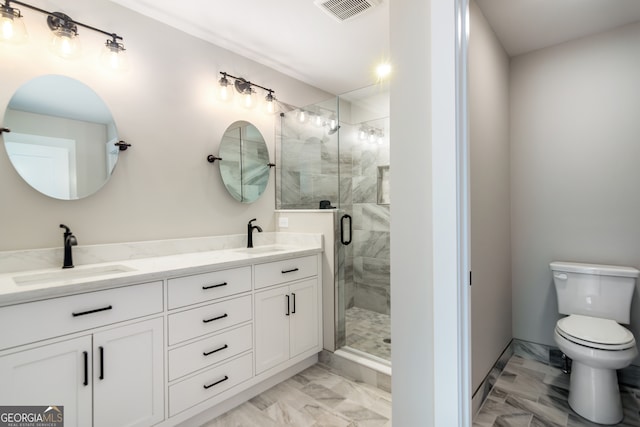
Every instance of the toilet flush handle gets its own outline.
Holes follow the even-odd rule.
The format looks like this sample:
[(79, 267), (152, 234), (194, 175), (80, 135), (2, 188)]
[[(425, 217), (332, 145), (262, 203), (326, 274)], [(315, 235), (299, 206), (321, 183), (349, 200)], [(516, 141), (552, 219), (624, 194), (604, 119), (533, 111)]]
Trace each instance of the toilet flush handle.
[(565, 273), (554, 273), (554, 278), (561, 280), (566, 280), (568, 279), (568, 275)]

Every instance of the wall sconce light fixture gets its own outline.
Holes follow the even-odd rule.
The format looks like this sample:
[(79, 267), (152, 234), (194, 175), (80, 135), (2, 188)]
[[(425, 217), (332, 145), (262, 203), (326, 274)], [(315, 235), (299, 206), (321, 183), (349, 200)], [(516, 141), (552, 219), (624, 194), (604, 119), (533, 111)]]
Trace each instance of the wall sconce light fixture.
[(325, 128), (327, 135), (333, 135), (339, 130), (340, 126), (337, 119), (335, 111), (317, 106), (312, 106), (305, 109), (300, 108), (296, 110), (296, 118), (299, 123), (302, 124), (308, 123), (318, 128)]
[(76, 58), (80, 52), (78, 33), (78, 27), (82, 27), (108, 36), (101, 58), (102, 65), (114, 70), (122, 70), (126, 68), (125, 47), (120, 41), (124, 39), (115, 33), (108, 32), (72, 19), (66, 14), (59, 12), (51, 12), (18, 0), (5, 0), (0, 6), (0, 41), (17, 42), (26, 40), (26, 31), (20, 10), (12, 7), (13, 3), (41, 13), (47, 15), (47, 23), (53, 34), (51, 45), (52, 51), (62, 58)]
[(277, 107), (275, 95), (275, 91), (257, 84), (249, 81), (241, 77), (237, 77), (221, 71), (220, 73), (222, 76), (218, 81), (219, 87), (218, 98), (223, 101), (229, 101), (233, 96), (233, 91), (230, 80), (233, 79), (233, 88), (241, 95), (241, 105), (247, 109), (251, 109), (256, 105), (255, 96), (256, 92), (255, 87), (267, 92), (263, 102), (265, 112), (272, 114), (277, 111)]
[(375, 143), (379, 144), (379, 145), (383, 143), (384, 134), (384, 130), (364, 124), (358, 129), (358, 138), (363, 141), (367, 141), (370, 143)]

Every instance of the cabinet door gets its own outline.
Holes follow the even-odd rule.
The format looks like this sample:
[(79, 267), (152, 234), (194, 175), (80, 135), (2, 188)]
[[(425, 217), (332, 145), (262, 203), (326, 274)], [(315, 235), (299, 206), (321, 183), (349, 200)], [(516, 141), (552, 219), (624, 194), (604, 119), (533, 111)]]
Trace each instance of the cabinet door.
[(255, 293), (255, 347), (256, 375), (289, 359), (289, 329), (290, 309), (288, 305), (288, 286)]
[(317, 348), (319, 341), (318, 297), (317, 293), (318, 289), (317, 279), (313, 278), (290, 286), (291, 306), (290, 327), (290, 357), (296, 356), (310, 350)]
[(91, 335), (14, 353), (0, 357), (0, 401), (2, 405), (64, 406), (64, 425), (68, 427), (90, 426), (92, 418), (91, 343)]
[(94, 335), (94, 427), (131, 426), (146, 426), (154, 424), (164, 419), (163, 353), (163, 319), (158, 318), (108, 330)]

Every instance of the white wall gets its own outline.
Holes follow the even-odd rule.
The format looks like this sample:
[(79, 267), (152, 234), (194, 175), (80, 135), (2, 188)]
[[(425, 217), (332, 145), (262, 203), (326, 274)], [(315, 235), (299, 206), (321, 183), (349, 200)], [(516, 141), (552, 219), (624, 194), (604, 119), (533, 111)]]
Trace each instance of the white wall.
[(392, 142), (391, 146), (393, 210), (391, 224), (391, 307), (393, 351), (392, 356), (393, 423), (400, 426), (417, 427), (471, 425), (463, 420), (468, 397), (465, 378), (460, 375), (461, 356), (464, 352), (459, 332), (464, 326), (460, 320), (460, 296), (465, 292), (460, 286), (457, 265), (459, 251), (457, 198), (456, 119), (456, 1), (407, 0), (390, 3), (391, 62), (395, 65), (390, 94)]
[(295, 105), (305, 105), (325, 99), (330, 95), (261, 65), (127, 10), (105, 0), (81, 2), (71, 0), (43, 1), (37, 6), (50, 10), (61, 10), (75, 19), (123, 35), (130, 62), (130, 70), (122, 76), (114, 76), (98, 69), (97, 56), (106, 37), (84, 29), (80, 30), (84, 57), (74, 61), (66, 61), (53, 56), (46, 47), (50, 36), (44, 15), (27, 9), (23, 10), (31, 41), (25, 46), (0, 45), (0, 76), (0, 106), (6, 106), (15, 90), (30, 79), (45, 74), (61, 74), (76, 78), (95, 90), (110, 108), (122, 139), (132, 144), (132, 148), (122, 153), (110, 182), (96, 194), (85, 199), (70, 202), (51, 199), (34, 190), (20, 178), (11, 165), (4, 150), (0, 150), (0, 196), (2, 203), (0, 226), (0, 250), (10, 250), (58, 246), (62, 239), (58, 224), (64, 223), (71, 227), (81, 245), (103, 243), (239, 233), (246, 233), (246, 222), (254, 216), (265, 230), (274, 230), (274, 173), (272, 169), (268, 188), (256, 203), (248, 205), (238, 203), (228, 195), (220, 178), (217, 164), (211, 165), (205, 160), (208, 154), (217, 154), (219, 142), (227, 126), (238, 119), (252, 121), (266, 138), (272, 160), (275, 160), (275, 144), (274, 117), (213, 101), (213, 94), (220, 71), (245, 77), (262, 85), (274, 88), (279, 99)]
[[(603, 34), (570, 42), (513, 58), (511, 69), (511, 130), (513, 317), (513, 337), (554, 346), (553, 326), (558, 318), (556, 298), (548, 263), (556, 260), (614, 264), (640, 267), (640, 142), (640, 54), (640, 22)], [(640, 337), (640, 288), (637, 286), (633, 301), (631, 330)]]
[(395, 69), (390, 91), (391, 128), (394, 136), (390, 154), (394, 165), (403, 165), (395, 170), (391, 182), (391, 191), (394, 195), (391, 231), (391, 329), (393, 345), (392, 360), (393, 424), (401, 426), (434, 426), (434, 385), (433, 253), (431, 170), (432, 151), (431, 130), (431, 37), (429, 25), (431, 17), (430, 1), (411, 0), (402, 4), (390, 2), (390, 34), (392, 59)]
[(509, 122), (509, 58), (476, 3), (472, 1), (470, 5), (469, 78), (469, 107), (470, 187), (471, 268), (473, 273), (473, 284), (471, 288), (472, 336), (472, 387), (474, 391), (478, 388), (512, 338), (510, 228), (510, 173)]

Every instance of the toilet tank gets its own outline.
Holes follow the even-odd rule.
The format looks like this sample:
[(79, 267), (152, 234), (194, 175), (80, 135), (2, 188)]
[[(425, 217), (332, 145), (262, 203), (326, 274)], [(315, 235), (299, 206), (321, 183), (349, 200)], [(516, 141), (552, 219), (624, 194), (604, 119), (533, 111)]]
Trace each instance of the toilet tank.
[(637, 278), (640, 272), (637, 268), (629, 267), (577, 263), (569, 262), (552, 262), (550, 265), (557, 294), (559, 313), (568, 315), (575, 314), (610, 319), (623, 324), (629, 324), (632, 298)]

